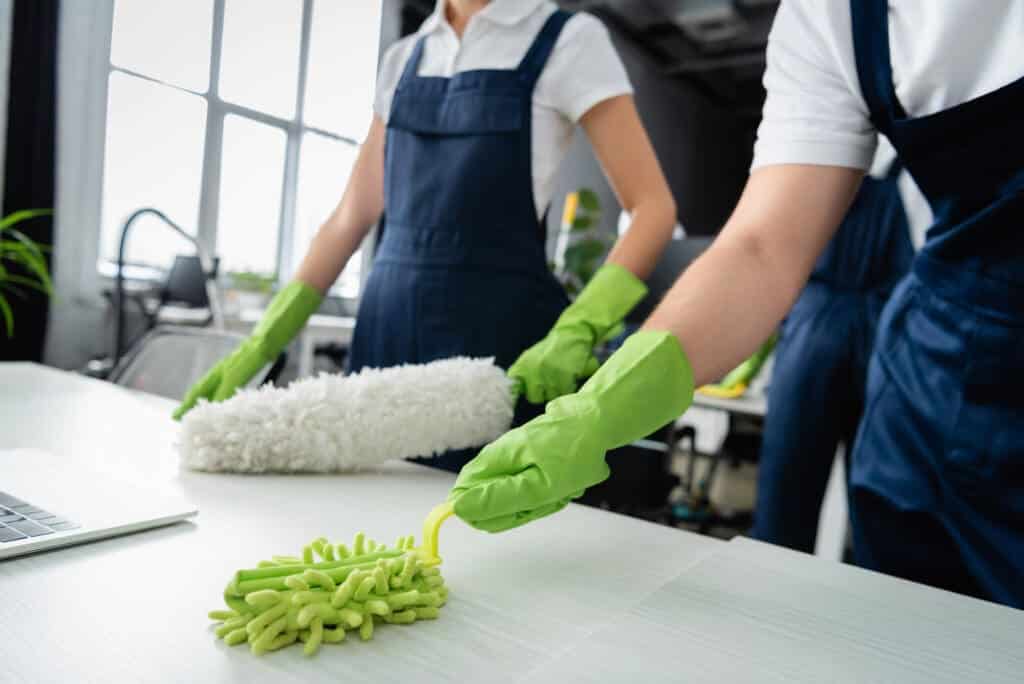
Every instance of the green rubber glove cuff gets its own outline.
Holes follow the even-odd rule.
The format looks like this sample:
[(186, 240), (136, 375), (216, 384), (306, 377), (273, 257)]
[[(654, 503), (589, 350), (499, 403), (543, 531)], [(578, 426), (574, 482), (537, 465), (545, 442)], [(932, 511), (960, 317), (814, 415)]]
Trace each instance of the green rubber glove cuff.
[(640, 331), (629, 338), (578, 392), (550, 401), (544, 414), (496, 440), (463, 468), (449, 497), (457, 516), (476, 528), (492, 532), (509, 529), (558, 511), (586, 489), (608, 478), (606, 452), (648, 435), (677, 418), (691, 405), (694, 389), (693, 371), (677, 339), (666, 331)]
[(508, 371), (510, 377), (517, 381), (517, 392), (523, 393), (529, 402), (539, 404), (573, 392), (577, 389), (579, 382), (593, 373), (599, 364), (593, 350), (598, 343), (620, 327), (624, 316), (646, 295), (647, 287), (628, 270), (616, 264), (605, 264), (598, 271), (574, 302), (564, 311), (544, 338), (522, 353)]
[(592, 428), (602, 436), (602, 446), (607, 450), (620, 447), (647, 436), (681, 415), (689, 407), (694, 395), (694, 377), (692, 368), (678, 340), (670, 333), (664, 331), (642, 330), (630, 336), (621, 347), (583, 386), (578, 392), (555, 400), (549, 404), (546, 413), (558, 418), (571, 414), (586, 414), (593, 419)]
[(562, 314), (553, 327), (554, 332), (566, 328), (585, 328), (588, 332), (593, 346), (618, 325), (635, 306), (646, 296), (648, 289), (644, 283), (626, 268), (614, 263), (607, 263), (601, 266), (576, 299)]
[(292, 281), (278, 292), (269, 305), (265, 314), (248, 339), (246, 343), (253, 345), (265, 363), (270, 363), (291, 342), (322, 303), (324, 297), (317, 290), (300, 281)]

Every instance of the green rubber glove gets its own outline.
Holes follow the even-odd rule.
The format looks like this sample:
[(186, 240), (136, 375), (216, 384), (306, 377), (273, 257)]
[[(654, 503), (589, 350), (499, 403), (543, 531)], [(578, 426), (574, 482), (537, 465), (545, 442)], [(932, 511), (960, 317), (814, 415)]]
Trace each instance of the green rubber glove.
[(601, 267), (576, 299), (562, 314), (546, 337), (525, 351), (509, 369), (508, 375), (518, 381), (519, 389), (530, 403), (543, 403), (575, 391), (580, 381), (595, 372), (599, 364), (593, 353), (596, 344), (617, 327), (629, 312), (648, 293), (645, 284), (626, 269), (616, 264), (607, 263)]
[(196, 405), (199, 399), (221, 401), (232, 396), (237, 389), (247, 384), (261, 369), (275, 360), (280, 353), (297, 334), (320, 305), (324, 297), (316, 290), (303, 282), (293, 281), (285, 287), (274, 297), (260, 322), (249, 337), (233, 352), (219, 362), (197, 383), (190, 389), (172, 416), (178, 420)]
[(629, 338), (578, 392), (549, 402), (545, 414), (498, 438), (463, 468), (449, 497), (456, 515), (474, 527), (491, 532), (509, 529), (560, 510), (587, 488), (608, 478), (609, 472), (604, 453), (644, 437), (681, 415), (690, 404), (694, 391), (692, 370), (677, 340), (668, 332), (640, 331)]

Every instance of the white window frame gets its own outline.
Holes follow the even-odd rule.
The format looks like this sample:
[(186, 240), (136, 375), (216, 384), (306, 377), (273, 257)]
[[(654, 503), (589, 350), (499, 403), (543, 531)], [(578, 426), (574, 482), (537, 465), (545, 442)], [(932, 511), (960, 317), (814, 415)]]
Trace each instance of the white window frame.
[[(207, 108), (197, 231), (197, 240), (212, 252), (215, 246), (219, 204), (222, 142), (225, 116), (233, 114), (283, 130), (287, 137), (282, 186), (277, 267), (279, 282), (286, 282), (292, 275), (296, 196), (301, 140), (307, 131), (358, 147), (359, 141), (304, 123), (303, 116), (313, 8), (313, 0), (303, 0), (302, 7), (299, 72), (294, 115), (289, 119), (271, 115), (219, 98), (220, 65), (223, 44), (225, 0), (213, 0), (213, 20), (208, 90), (204, 93), (164, 82), (111, 63), (114, 0), (92, 0), (88, 3), (62, 3), (61, 78), (59, 103), (60, 141), (58, 164), (58, 233), (64, 257), (61, 261), (58, 290), (70, 291), (76, 301), (99, 305), (102, 291), (111, 281), (99, 273), (103, 185), (108, 91), (110, 74), (119, 72), (204, 98)], [(360, 294), (372, 261), (373, 230), (361, 247)], [(382, 34), (392, 31), (382, 14)], [(384, 2), (386, 13), (391, 2)]]

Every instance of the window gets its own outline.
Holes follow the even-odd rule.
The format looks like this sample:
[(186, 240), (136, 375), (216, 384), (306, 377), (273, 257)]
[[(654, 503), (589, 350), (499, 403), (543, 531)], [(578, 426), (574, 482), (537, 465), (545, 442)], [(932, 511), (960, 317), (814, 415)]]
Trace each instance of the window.
[[(312, 236), (340, 198), (371, 119), (381, 20), (380, 2), (324, 0), (115, 0), (110, 53), (99, 256), (101, 263), (115, 260), (122, 222), (133, 210), (145, 206), (156, 207), (216, 251), (224, 272), (246, 272), (288, 278), (297, 267)], [(188, 243), (162, 226), (146, 226), (144, 217), (132, 231), (126, 255), (133, 264), (166, 268), (177, 253), (192, 253)], [(363, 259), (357, 252), (340, 278), (334, 292), (349, 298), (358, 294)]]

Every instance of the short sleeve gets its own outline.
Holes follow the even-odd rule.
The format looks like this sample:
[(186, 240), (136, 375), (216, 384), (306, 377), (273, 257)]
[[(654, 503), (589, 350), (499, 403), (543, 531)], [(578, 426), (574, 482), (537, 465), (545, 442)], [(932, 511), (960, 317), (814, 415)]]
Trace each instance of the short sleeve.
[(382, 57), (378, 73), (373, 107), (374, 111), (384, 123), (387, 123), (390, 113), (392, 97), (402, 74), (404, 67), (418, 36), (414, 34), (396, 42), (387, 49)]
[(821, 3), (817, 0), (783, 0), (777, 12), (769, 38), (764, 83), (767, 93), (754, 152), (753, 168), (770, 165), (794, 163), (839, 166), (863, 169), (869, 168), (874, 154), (877, 136), (856, 83), (853, 59), (852, 38), (848, 7), (844, 15), (829, 3)]
[(576, 13), (565, 25), (536, 86), (535, 100), (538, 104), (556, 110), (575, 124), (593, 106), (607, 99), (633, 92), (628, 76), (606, 28), (596, 17), (585, 13)]

